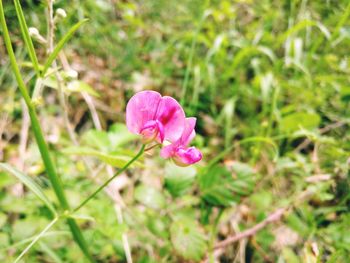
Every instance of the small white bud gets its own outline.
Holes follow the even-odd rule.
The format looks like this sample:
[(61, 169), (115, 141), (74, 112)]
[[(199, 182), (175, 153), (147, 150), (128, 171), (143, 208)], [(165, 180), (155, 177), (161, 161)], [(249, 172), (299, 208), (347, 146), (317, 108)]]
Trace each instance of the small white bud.
[(78, 72), (72, 69), (67, 70), (65, 72), (67, 77), (74, 79), (77, 79), (78, 77)]
[(56, 11), (56, 16), (59, 18), (66, 18), (67, 16), (66, 11), (63, 9), (62, 8), (58, 8)]
[(34, 27), (30, 27), (28, 28), (29, 34), (32, 38), (33, 37), (39, 35), (40, 35), (38, 29)]
[(46, 40), (43, 36), (41, 36), (37, 28), (33, 27), (29, 27), (28, 29), (30, 37), (42, 44), (46, 44), (47, 41)]

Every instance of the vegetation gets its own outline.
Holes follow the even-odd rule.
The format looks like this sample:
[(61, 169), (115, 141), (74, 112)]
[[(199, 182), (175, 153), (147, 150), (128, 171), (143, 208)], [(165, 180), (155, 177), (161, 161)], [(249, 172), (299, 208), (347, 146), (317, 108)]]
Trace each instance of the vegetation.
[[(7, 262), (308, 262), (347, 262), (350, 254), (350, 236), (349, 112), (350, 92), (349, 80), (350, 1), (202, 0), (167, 1), (163, 0), (129, 0), (15, 1), (3, 0), (1, 5), (0, 57), (0, 262)], [(159, 157), (159, 147), (144, 147), (139, 137), (129, 132), (125, 124), (125, 107), (132, 95), (141, 90), (154, 90), (177, 99), (187, 115), (197, 117), (196, 136), (192, 143), (203, 152), (203, 159), (198, 164), (182, 167)]]

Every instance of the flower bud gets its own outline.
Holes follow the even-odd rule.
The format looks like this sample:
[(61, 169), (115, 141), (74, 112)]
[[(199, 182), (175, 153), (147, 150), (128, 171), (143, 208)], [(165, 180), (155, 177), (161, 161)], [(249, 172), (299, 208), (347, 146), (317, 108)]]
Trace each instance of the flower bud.
[(64, 9), (60, 8), (59, 7), (56, 11), (56, 17), (59, 18), (63, 19), (67, 17), (66, 11)]
[(28, 29), (30, 37), (37, 41), (38, 42), (42, 44), (46, 44), (47, 43), (46, 39), (42, 36), (40, 34), (37, 28), (33, 27), (29, 27)]

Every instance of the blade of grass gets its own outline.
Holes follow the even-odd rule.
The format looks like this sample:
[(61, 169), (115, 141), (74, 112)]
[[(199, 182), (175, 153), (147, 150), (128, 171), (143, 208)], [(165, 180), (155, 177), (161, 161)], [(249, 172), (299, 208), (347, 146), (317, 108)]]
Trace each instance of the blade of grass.
[(63, 261), (62, 261), (57, 253), (43, 242), (41, 242), (43, 241), (39, 242), (40, 247), (42, 251), (46, 253), (54, 262), (59, 263), (63, 263)]
[(190, 49), (189, 56), (187, 63), (184, 79), (182, 87), (181, 102), (182, 105), (184, 105), (187, 92), (188, 84), (194, 56), (194, 53), (196, 48), (198, 37), (203, 25), (206, 18), (207, 17), (206, 10), (209, 5), (209, 1), (207, 0), (204, 5), (204, 8), (202, 16), (199, 22), (195, 32), (192, 40)]
[[(31, 100), (21, 75), (18, 64), (16, 60), (7, 26), (5, 18), (2, 0), (0, 0), (0, 22), (3, 32), (3, 37), (7, 51), (9, 56), (12, 69), (18, 84), (18, 87), (25, 102), (28, 108), (28, 112), (30, 117), (33, 131), (46, 171), (62, 209), (66, 210), (70, 210), (70, 207), (66, 198), (60, 179), (57, 174), (46, 143), (34, 106)], [(81, 232), (75, 220), (68, 218), (67, 222), (75, 240), (78, 244), (84, 254), (89, 260), (91, 262), (95, 262), (89, 252), (87, 244), (83, 237)]]
[(339, 35), (340, 30), (346, 22), (348, 18), (350, 15), (350, 1), (346, 8), (344, 13), (343, 14), (341, 18), (337, 24), (330, 38), (329, 44), (330, 43)]
[(14, 176), (18, 179), (32, 191), (50, 210), (53, 214), (53, 215), (57, 215), (57, 213), (55, 209), (49, 200), (44, 193), (40, 186), (29, 176), (23, 173), (11, 166), (5, 163), (0, 163), (0, 168), (6, 171)]
[(88, 19), (82, 19), (84, 20), (80, 21), (70, 28), (70, 29), (57, 44), (55, 48), (48, 58), (44, 66), (44, 68), (42, 72), (43, 77), (44, 76), (51, 65), (58, 55), (59, 53), (67, 42), (68, 42), (73, 35), (82, 25), (88, 21)]
[(20, 28), (26, 47), (34, 68), (38, 77), (40, 76), (40, 72), (38, 60), (36, 54), (31, 37), (30, 38), (29, 32), (21, 6), (19, 0), (14, 0), (14, 3), (16, 12), (19, 22)]
[(15, 263), (19, 262), (19, 261), (29, 250), (48, 230), (57, 222), (59, 218), (57, 217), (56, 217), (35, 237), (32, 241), (22, 252), (16, 259), (14, 262)]

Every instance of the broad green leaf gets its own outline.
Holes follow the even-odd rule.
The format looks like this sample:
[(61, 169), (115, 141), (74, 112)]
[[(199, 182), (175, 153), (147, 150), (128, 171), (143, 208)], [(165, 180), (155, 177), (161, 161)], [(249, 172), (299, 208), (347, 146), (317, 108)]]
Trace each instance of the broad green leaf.
[(133, 134), (129, 131), (124, 123), (115, 123), (117, 124), (113, 124), (109, 129), (108, 134), (111, 149), (116, 149), (121, 146), (125, 145), (130, 142), (133, 141), (138, 138), (138, 136), (134, 134)]
[(174, 164), (170, 162), (168, 162), (165, 169), (165, 186), (170, 193), (175, 197), (177, 197), (183, 195), (188, 192), (188, 191), (192, 186), (195, 179), (196, 173), (196, 169), (194, 166), (182, 167), (177, 166)]
[(145, 185), (139, 185), (135, 190), (135, 199), (139, 202), (151, 208), (156, 209), (160, 209), (164, 207), (166, 203), (165, 197), (163, 195), (159, 190), (153, 187)]
[(202, 230), (198, 225), (197, 221), (186, 219), (178, 220), (174, 221), (170, 228), (170, 232), (172, 244), (173, 244), (174, 248), (179, 255), (185, 259), (197, 261), (201, 260), (204, 256), (207, 249), (207, 245), (206, 238)]
[[(70, 147), (63, 150), (64, 153), (72, 155), (85, 156), (94, 157), (105, 163), (116, 167), (119, 168), (123, 167), (128, 162), (129, 162), (132, 157), (131, 158), (129, 154), (122, 153), (124, 154), (116, 153), (106, 153), (95, 150), (88, 147), (78, 147), (72, 146), (74, 147)], [(134, 161), (134, 165), (140, 166), (143, 164), (139, 161)]]
[[(67, 83), (67, 85), (62, 86), (63, 91), (68, 94), (76, 92), (77, 93), (85, 92), (86, 93), (92, 96), (99, 97), (100, 97), (98, 93), (88, 84), (82, 81), (76, 80), (74, 80)], [(58, 84), (55, 76), (54, 75), (50, 75), (43, 79), (42, 84), (46, 86), (47, 87), (58, 90)], [(57, 73), (63, 75), (62, 72)]]
[(280, 122), (280, 129), (284, 132), (288, 133), (296, 131), (302, 129), (300, 128), (309, 129), (314, 129), (318, 127), (320, 123), (321, 119), (319, 115), (314, 113), (301, 112), (297, 112), (288, 115), (282, 118)]
[(110, 146), (110, 140), (109, 140), (107, 132), (93, 129), (91, 129), (84, 133), (81, 140), (83, 144), (90, 146), (96, 149), (99, 149), (103, 151), (108, 151), (111, 149)]
[(84, 20), (80, 21), (73, 26), (71, 28), (63, 37), (57, 44), (55, 48), (48, 58), (44, 66), (44, 68), (42, 72), (42, 75), (45, 75), (47, 71), (51, 65), (58, 55), (61, 50), (64, 46), (70, 39), (73, 35), (80, 27), (81, 26), (89, 20), (87, 19), (82, 19)]
[(30, 177), (29, 176), (24, 174), (11, 166), (5, 163), (0, 163), (0, 169), (4, 170), (14, 176), (18, 179), (32, 191), (46, 206), (50, 209), (53, 214), (57, 214), (53, 206), (50, 201), (46, 196), (44, 193), (43, 189)]
[(249, 195), (253, 191), (255, 183), (256, 178), (255, 173), (252, 168), (245, 164), (236, 162), (232, 168), (232, 172), (226, 169), (225, 167), (217, 165), (213, 166), (208, 170), (203, 172), (199, 177), (199, 182), (201, 197), (207, 202), (212, 205), (219, 206), (229, 206), (239, 201), (241, 195), (242, 196)]

